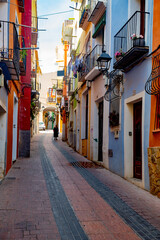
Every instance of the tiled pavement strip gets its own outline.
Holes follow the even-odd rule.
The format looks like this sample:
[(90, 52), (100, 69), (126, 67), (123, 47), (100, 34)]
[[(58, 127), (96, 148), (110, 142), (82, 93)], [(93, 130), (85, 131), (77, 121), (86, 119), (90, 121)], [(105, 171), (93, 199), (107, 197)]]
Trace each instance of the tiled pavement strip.
[(130, 207), (120, 198), (111, 190), (105, 185), (101, 182), (91, 173), (86, 169), (82, 167), (81, 166), (74, 157), (70, 154), (62, 147), (58, 144), (58, 142), (53, 141), (54, 144), (58, 149), (72, 165), (81, 175), (90, 185), (92, 188), (96, 190), (96, 192), (100, 194), (100, 195), (118, 214), (141, 238), (142, 239), (147, 240), (156, 239), (160, 239), (160, 231), (158, 230), (142, 217), (137, 213)]
[[(40, 135), (33, 137), (32, 144), (31, 158), (27, 159), (19, 159), (15, 164), (5, 179), (0, 186), (0, 240), (6, 240), (10, 239), (19, 240), (56, 240), (65, 239), (72, 240), (87, 239), (81, 227), (82, 226), (89, 239), (94, 240), (138, 240), (139, 238), (134, 232), (144, 229), (140, 233), (145, 232), (145, 236), (140, 236), (141, 239), (160, 239), (158, 235), (154, 236), (159, 232), (141, 217), (131, 208), (115, 194), (102, 183), (104, 180), (99, 171), (106, 173), (106, 170), (100, 169), (93, 170), (93, 169), (88, 170), (80, 167), (75, 160), (84, 161), (85, 158), (75, 152), (64, 143), (60, 141), (52, 143), (52, 135), (45, 134), (45, 138)], [(125, 220), (130, 218), (129, 214), (133, 214), (130, 223), (134, 222), (133, 231), (128, 227), (129, 223)], [(71, 214), (77, 230), (69, 224)], [(119, 217), (116, 213), (123, 215), (123, 210), (128, 212), (124, 216)], [(40, 162), (40, 152), (43, 167), (43, 171)], [(53, 204), (56, 210), (52, 215), (53, 208)], [(65, 216), (65, 221), (60, 216)], [(59, 200), (55, 206), (55, 200)], [(108, 206), (114, 202), (112, 207)], [(44, 142), (42, 146), (42, 139), (43, 139), (44, 138)], [(72, 231), (72, 238), (69, 237)], [(102, 181), (97, 180), (102, 177)], [(108, 198), (112, 199), (111, 203)], [(93, 176), (97, 173), (97, 177)], [(49, 186), (47, 190), (46, 184)], [(81, 225), (78, 224), (78, 219)], [(146, 235), (150, 238), (145, 238)], [(151, 209), (145, 209), (148, 211)]]
[(72, 208), (62, 187), (56, 174), (49, 159), (48, 158), (44, 147), (41, 145), (39, 151), (40, 149), (40, 153), (41, 161), (45, 177), (49, 195), (53, 213), (58, 228), (61, 236), (61, 240), (88, 240), (87, 236), (84, 232), (77, 218), (76, 217)]

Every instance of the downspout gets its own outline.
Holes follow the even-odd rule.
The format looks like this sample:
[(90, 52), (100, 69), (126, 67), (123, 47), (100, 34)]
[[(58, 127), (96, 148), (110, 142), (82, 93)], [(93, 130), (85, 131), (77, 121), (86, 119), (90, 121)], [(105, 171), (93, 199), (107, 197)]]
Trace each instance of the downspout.
[[(5, 149), (4, 164), (4, 174), (6, 175), (7, 157), (7, 140), (8, 124), (8, 96), (9, 92), (7, 92), (6, 99), (6, 106), (7, 110), (6, 115), (6, 136), (5, 145)], [(8, 0), (8, 7), (7, 20), (9, 23), (10, 17), (10, 0)], [(7, 42), (8, 40), (7, 44), (8, 50), (9, 48), (9, 24), (8, 26), (8, 37)], [(7, 78), (6, 80), (8, 80)]]

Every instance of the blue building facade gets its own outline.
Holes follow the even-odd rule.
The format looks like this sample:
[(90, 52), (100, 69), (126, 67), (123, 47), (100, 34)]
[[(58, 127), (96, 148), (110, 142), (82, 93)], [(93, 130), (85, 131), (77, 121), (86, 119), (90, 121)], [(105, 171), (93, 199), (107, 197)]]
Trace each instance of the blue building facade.
[[(112, 58), (112, 60), (109, 77), (112, 91), (106, 91), (106, 98), (109, 102), (109, 141), (108, 152), (109, 170), (129, 180), (142, 188), (149, 189), (149, 180), (148, 165), (147, 148), (149, 144), (150, 107), (150, 97), (145, 93), (144, 88), (146, 82), (151, 72), (152, 61), (150, 57), (146, 57), (152, 52), (152, 25), (153, 5), (153, 1), (133, 1), (127, 0), (121, 1), (115, 0), (117, 1), (110, 1), (107, 16), (110, 15), (107, 19), (110, 23), (110, 41), (106, 38), (108, 45), (108, 52)], [(107, 35), (108, 37), (108, 33), (106, 29)], [(119, 118), (117, 122), (117, 117)]]

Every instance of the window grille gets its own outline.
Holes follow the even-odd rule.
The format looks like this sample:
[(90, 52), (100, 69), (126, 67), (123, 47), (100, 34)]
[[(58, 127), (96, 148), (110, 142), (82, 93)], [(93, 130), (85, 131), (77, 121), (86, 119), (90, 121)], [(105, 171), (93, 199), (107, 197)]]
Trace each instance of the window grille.
[(160, 95), (159, 93), (156, 97), (156, 105), (155, 120), (155, 130), (158, 129), (160, 129)]

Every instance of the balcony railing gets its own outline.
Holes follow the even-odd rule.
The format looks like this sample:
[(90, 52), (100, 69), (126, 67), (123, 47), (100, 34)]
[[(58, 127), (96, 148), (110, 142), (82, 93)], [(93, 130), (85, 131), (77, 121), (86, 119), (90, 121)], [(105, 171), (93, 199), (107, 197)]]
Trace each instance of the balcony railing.
[(57, 95), (62, 95), (63, 91), (63, 80), (57, 80), (57, 88), (56, 89)]
[(8, 74), (6, 75), (6, 79), (11, 80), (17, 80), (19, 79), (20, 69), (19, 62), (20, 58), (20, 54), (19, 47), (20, 49), (18, 34), (16, 26), (14, 23), (5, 21), (0, 21), (0, 62), (2, 62), (6, 64), (8, 68)]
[(160, 94), (160, 54), (155, 55), (152, 61), (152, 71), (145, 85), (145, 91), (150, 95), (156, 95)]
[(88, 72), (92, 70), (93, 68), (97, 66), (97, 61), (98, 57), (102, 54), (102, 50), (104, 50), (104, 45), (96, 45), (91, 52), (87, 55), (86, 59), (86, 63), (88, 70)]
[(84, 1), (82, 3), (80, 9), (81, 10), (79, 16), (79, 27), (80, 27), (84, 30), (85, 30), (88, 24), (87, 25), (88, 21), (88, 13), (90, 6), (91, 5), (86, 5), (86, 0), (82, 0)]
[(102, 54), (102, 50), (105, 50), (105, 46), (103, 45), (96, 45), (90, 53), (84, 56), (84, 59), (82, 63), (82, 66), (79, 71), (79, 76), (78, 78), (80, 82), (84, 81), (84, 77), (95, 67), (97, 66), (97, 61), (98, 57)]
[[(146, 12), (136, 11), (126, 23), (118, 32), (114, 37), (114, 54), (119, 53), (120, 53), (121, 61), (120, 59), (121, 66), (119, 66), (118, 67), (122, 68), (122, 69), (126, 67), (125, 63), (128, 61), (128, 63), (134, 62), (135, 61), (140, 58), (146, 53), (148, 52), (148, 47), (145, 47), (149, 45), (147, 37), (146, 28), (149, 15), (149, 12)], [(126, 58), (124, 63), (122, 59), (129, 54), (129, 58), (130, 59)], [(113, 67), (117, 68), (118, 63)], [(133, 47), (134, 48), (136, 49), (134, 51)], [(115, 59), (116, 63), (117, 59)], [(136, 38), (136, 40), (133, 39)]]
[(71, 96), (72, 95), (74, 91), (73, 86), (73, 79), (70, 79), (68, 83), (68, 95)]
[(37, 44), (38, 36), (38, 18), (35, 16), (33, 16), (32, 19), (32, 25), (33, 29), (32, 27), (31, 38), (31, 43), (32, 45), (36, 45)]
[(57, 89), (63, 89), (63, 80), (57, 80)]
[(83, 62), (81, 59), (81, 63), (79, 67), (78, 68), (78, 80), (79, 82), (83, 82), (85, 79), (84, 78), (87, 74), (89, 71), (86, 60), (87, 55), (85, 54), (83, 57)]

